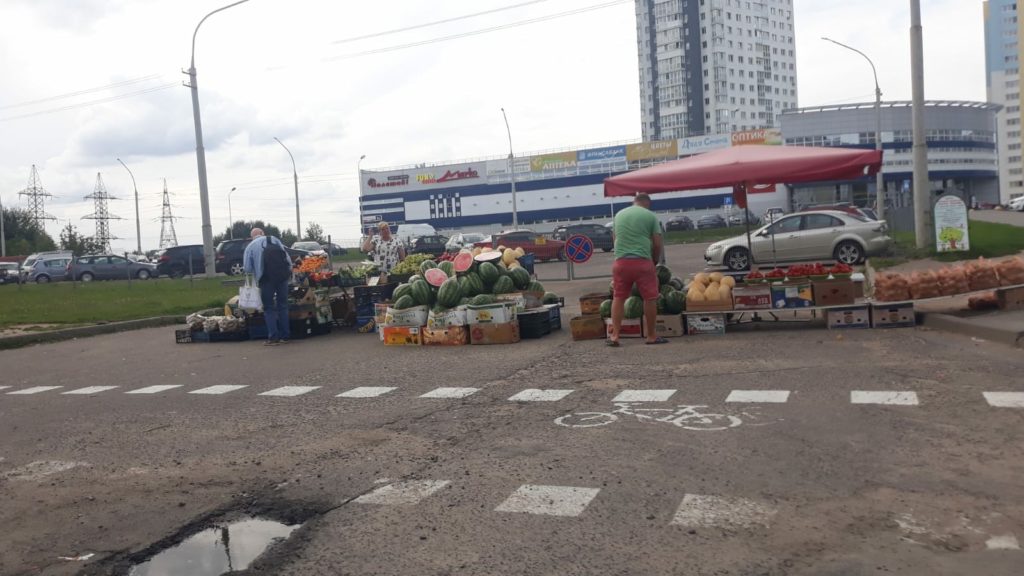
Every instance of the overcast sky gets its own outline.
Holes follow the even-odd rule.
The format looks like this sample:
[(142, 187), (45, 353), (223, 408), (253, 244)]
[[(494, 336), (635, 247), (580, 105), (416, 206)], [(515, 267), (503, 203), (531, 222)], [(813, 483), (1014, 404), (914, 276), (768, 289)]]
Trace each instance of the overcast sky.
[[(209, 18), (198, 33), (196, 57), (214, 229), (221, 232), (228, 224), (227, 194), (231, 187), (234, 219), (262, 219), (294, 229), (295, 215), (290, 160), (273, 136), (288, 144), (298, 164), (303, 227), (315, 220), (337, 239), (358, 236), (357, 161), (364, 153), (363, 169), (505, 155), (508, 145), (500, 108), (506, 107), (517, 153), (638, 139), (640, 131), (634, 3), (603, 0), (471, 0), (356, 2), (321, 0), (252, 0)], [(134, 172), (139, 188), (144, 250), (158, 247), (161, 185), (165, 177), (172, 195), (179, 243), (201, 243), (198, 185), (190, 94), (180, 70), (188, 68), (192, 32), (199, 19), (222, 2), (192, 0), (2, 0), (0, 8), (0, 196), (5, 206), (26, 204), (16, 193), (26, 187), (31, 164), (37, 164), (45, 189), (54, 195), (46, 209), (59, 220), (46, 226), (53, 237), (69, 221), (92, 235), (90, 195), (100, 172), (109, 192), (124, 199), (110, 203), (110, 211), (126, 219), (112, 223), (117, 251), (136, 246), (131, 178), (115, 158), (121, 158)], [(859, 56), (819, 39), (827, 35), (863, 50), (875, 60), (885, 99), (910, 99), (909, 2), (902, 0), (794, 0), (800, 107), (872, 100), (871, 70)], [(928, 99), (985, 100), (982, 0), (923, 0), (926, 89)], [(534, 23), (396, 50), (371, 52), (572, 11), (577, 13)], [(362, 40), (357, 37), (519, 4), (515, 9)]]

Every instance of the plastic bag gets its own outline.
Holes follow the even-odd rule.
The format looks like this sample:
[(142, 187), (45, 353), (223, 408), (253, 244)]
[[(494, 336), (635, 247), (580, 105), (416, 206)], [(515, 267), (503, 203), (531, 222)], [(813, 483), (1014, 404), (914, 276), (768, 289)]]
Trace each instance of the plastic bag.
[(253, 311), (262, 310), (262, 302), (260, 290), (253, 280), (252, 275), (246, 275), (245, 284), (239, 288), (238, 308)]
[(967, 272), (967, 276), (971, 291), (975, 291), (993, 289), (1000, 287), (1000, 280), (994, 264), (981, 257), (978, 260), (968, 263), (966, 267)]
[(1000, 279), (1001, 286), (1011, 286), (1024, 285), (1024, 258), (1017, 257), (1004, 260), (996, 264), (996, 268)]

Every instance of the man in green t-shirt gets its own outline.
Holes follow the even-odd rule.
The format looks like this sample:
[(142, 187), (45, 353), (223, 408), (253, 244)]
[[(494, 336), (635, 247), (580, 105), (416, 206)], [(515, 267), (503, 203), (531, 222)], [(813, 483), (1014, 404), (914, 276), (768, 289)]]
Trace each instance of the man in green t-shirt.
[(656, 335), (655, 330), (659, 288), (655, 266), (661, 257), (664, 248), (658, 218), (650, 211), (651, 201), (647, 194), (636, 194), (634, 205), (619, 212), (615, 217), (613, 234), (615, 247), (615, 261), (613, 265), (613, 284), (612, 329), (608, 336), (607, 344), (614, 347), (618, 346), (626, 299), (630, 296), (634, 283), (644, 301), (644, 320), (648, 328), (647, 344), (667, 344), (667, 339)]

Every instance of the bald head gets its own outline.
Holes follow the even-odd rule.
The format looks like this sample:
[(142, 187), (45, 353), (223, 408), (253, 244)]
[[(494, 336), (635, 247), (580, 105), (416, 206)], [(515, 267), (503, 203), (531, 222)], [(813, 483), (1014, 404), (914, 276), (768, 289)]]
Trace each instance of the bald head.
[(262, 229), (258, 228), (254, 228), (251, 232), (251, 239), (255, 239), (259, 237), (264, 236), (264, 232)]

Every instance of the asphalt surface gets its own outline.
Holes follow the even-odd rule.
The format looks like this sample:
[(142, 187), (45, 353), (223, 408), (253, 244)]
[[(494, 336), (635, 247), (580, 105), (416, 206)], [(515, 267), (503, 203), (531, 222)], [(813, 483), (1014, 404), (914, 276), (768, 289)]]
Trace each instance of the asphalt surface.
[(975, 210), (970, 213), (970, 219), (996, 223), (1007, 224), (1024, 227), (1024, 212), (1005, 210)]
[[(684, 337), (654, 348), (633, 340), (614, 350), (597, 341), (572, 342), (567, 331), (509, 347), (385, 348), (372, 336), (344, 332), (268, 349), (258, 344), (174, 345), (171, 329), (151, 329), (1, 352), (0, 432), (0, 575), (124, 574), (132, 560), (216, 520), (250, 512), (304, 526), (257, 561), (248, 573), (282, 575), (574, 574), (773, 575), (959, 574), (1020, 575), (1024, 534), (1024, 408), (992, 406), (983, 392), (1024, 392), (1024, 352), (927, 329), (831, 331), (787, 325), (745, 328), (723, 336)], [(607, 284), (605, 278), (551, 287), (569, 296)], [(863, 392), (887, 391), (898, 405), (854, 404)], [(701, 246), (673, 248), (671, 263), (691, 262)], [(337, 397), (359, 387), (394, 387), (374, 397)], [(549, 390), (550, 401), (510, 400), (531, 389)], [(474, 388), (459, 398), (431, 398), (439, 388)], [(315, 387), (295, 396), (260, 395), (287, 386)], [(744, 397), (743, 391), (775, 391), (749, 399), (775, 402), (726, 402)], [(211, 386), (245, 386), (218, 394), (193, 394)], [(156, 385), (177, 386), (155, 394), (127, 394)], [(64, 394), (92, 386), (117, 386), (88, 394)], [(10, 394), (38, 386), (62, 386), (32, 394)], [(637, 402), (615, 401), (625, 391)], [(92, 553), (88, 560), (59, 560)]]

